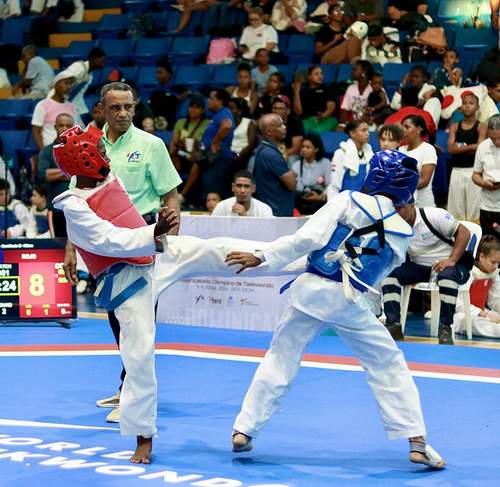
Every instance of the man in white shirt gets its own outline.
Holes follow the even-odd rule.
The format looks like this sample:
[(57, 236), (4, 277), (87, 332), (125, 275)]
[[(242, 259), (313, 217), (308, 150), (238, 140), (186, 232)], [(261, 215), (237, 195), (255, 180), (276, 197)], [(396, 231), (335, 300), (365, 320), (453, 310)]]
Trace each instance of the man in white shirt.
[(240, 39), (240, 52), (242, 53), (242, 57), (250, 61), (254, 60), (257, 50), (264, 47), (269, 53), (274, 52), (278, 52), (278, 35), (276, 30), (270, 25), (264, 24), (263, 17), (263, 10), (259, 7), (255, 7), (250, 10), (249, 15), (249, 21), (250, 25), (244, 28), (243, 32)]
[(476, 153), (472, 178), (475, 184), (482, 188), (480, 208), (480, 223), (484, 234), (489, 234), (498, 236), (497, 232), (500, 230), (500, 114), (496, 114), (491, 117), (488, 122), (488, 138), (479, 144)]
[(232, 191), (235, 196), (219, 202), (211, 214), (214, 216), (240, 216), (263, 217), (273, 217), (272, 209), (270, 206), (252, 197), (253, 194), (256, 190), (255, 182), (252, 175), (248, 171), (245, 170), (235, 173), (232, 184)]
[(474, 258), (466, 251), (471, 237), (469, 230), (444, 209), (436, 208), (417, 209), (415, 204), (411, 203), (398, 210), (400, 215), (413, 227), (414, 235), (410, 241), (407, 254), (409, 259), (389, 275), (382, 283), (383, 301), (384, 311), (387, 318), (386, 326), (394, 339), (404, 340), (400, 322), (400, 307), (402, 286), (429, 281), (432, 270), (437, 272), (437, 284), (441, 301), (440, 314), (440, 323), (438, 335), (440, 344), (453, 344), (452, 327), (458, 292), (458, 287), (467, 281)]
[(487, 83), (487, 95), (480, 102), (480, 106), (479, 111), (477, 115), (478, 120), (482, 123), (487, 124), (489, 119), (494, 115), (499, 113), (498, 105), (500, 102), (500, 75), (497, 74), (490, 77)]

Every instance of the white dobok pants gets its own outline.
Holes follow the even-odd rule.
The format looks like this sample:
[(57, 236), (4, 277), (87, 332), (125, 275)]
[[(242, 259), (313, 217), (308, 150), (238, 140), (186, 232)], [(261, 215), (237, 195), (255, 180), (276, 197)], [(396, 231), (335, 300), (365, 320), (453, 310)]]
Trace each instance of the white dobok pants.
[(479, 222), (479, 218), (481, 195), (481, 188), (472, 181), (473, 168), (453, 168), (451, 173), (447, 205), (447, 209), (453, 216), (459, 220), (463, 220), (475, 222)]

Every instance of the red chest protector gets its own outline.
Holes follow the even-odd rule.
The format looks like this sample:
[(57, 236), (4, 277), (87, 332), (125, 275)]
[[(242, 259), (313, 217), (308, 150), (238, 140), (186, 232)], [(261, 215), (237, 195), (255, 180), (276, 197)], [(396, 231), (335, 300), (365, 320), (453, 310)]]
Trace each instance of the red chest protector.
[(493, 282), (493, 279), (478, 279), (474, 280), (471, 286), (470, 291), (470, 296), (471, 304), (483, 310), (485, 310), (488, 299), (489, 292)]
[[(105, 185), (89, 197), (86, 201), (88, 205), (95, 213), (99, 217), (104, 220), (108, 221), (117, 227), (126, 228), (139, 228), (147, 225), (144, 219), (133, 205), (129, 196), (118, 180), (119, 179), (115, 179), (109, 183)], [(108, 269), (114, 264), (124, 262), (133, 265), (151, 265), (155, 260), (154, 256), (136, 257), (110, 257), (97, 255), (77, 247), (80, 254), (88, 268), (92, 276), (96, 277)]]

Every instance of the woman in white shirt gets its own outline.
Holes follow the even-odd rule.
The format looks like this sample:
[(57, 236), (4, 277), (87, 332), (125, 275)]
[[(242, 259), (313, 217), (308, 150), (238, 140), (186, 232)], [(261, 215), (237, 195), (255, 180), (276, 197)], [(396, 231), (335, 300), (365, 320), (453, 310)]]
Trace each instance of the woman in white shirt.
[(295, 162), (292, 169), (297, 176), (296, 199), (296, 207), (302, 215), (309, 215), (314, 213), (327, 202), (327, 194), (326, 189), (330, 182), (331, 174), (331, 164), (329, 160), (324, 157), (324, 147), (321, 138), (316, 134), (312, 133), (305, 135), (302, 141), (300, 155), (300, 159)]
[(243, 58), (247, 60), (253, 61), (257, 50), (264, 47), (269, 53), (273, 52), (277, 53), (279, 51), (278, 46), (278, 35), (276, 30), (270, 25), (264, 24), (263, 11), (260, 7), (255, 7), (250, 10), (249, 15), (249, 21), (250, 25), (244, 28), (240, 40), (240, 51)]
[(229, 102), (228, 107), (233, 115), (236, 127), (233, 133), (233, 137), (231, 149), (234, 154), (233, 159), (233, 170), (236, 171), (247, 168), (248, 161), (256, 146), (256, 126), (255, 121), (249, 118), (249, 108), (245, 99), (241, 98), (231, 98)]
[(427, 127), (424, 119), (417, 115), (411, 115), (402, 121), (405, 140), (407, 145), (401, 146), (399, 150), (407, 154), (417, 160), (420, 177), (415, 197), (415, 205), (420, 208), (427, 207), (436, 207), (432, 188), (432, 183), (437, 163), (437, 154), (434, 146), (422, 140), (427, 134)]
[[(282, 32), (286, 31), (288, 29), (292, 29), (296, 32), (304, 32), (306, 11), (307, 5), (305, 0), (277, 0), (272, 9), (271, 24), (277, 31)], [(294, 33), (291, 30), (290, 33)]]

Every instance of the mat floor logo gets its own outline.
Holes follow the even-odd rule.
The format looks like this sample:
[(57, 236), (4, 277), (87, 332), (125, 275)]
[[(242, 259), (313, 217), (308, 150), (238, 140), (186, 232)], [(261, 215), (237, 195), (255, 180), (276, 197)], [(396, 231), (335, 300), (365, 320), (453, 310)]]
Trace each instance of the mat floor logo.
[(92, 469), (100, 475), (125, 477), (151, 481), (156, 480), (164, 484), (187, 485), (201, 487), (290, 487), (285, 484), (262, 484), (248, 483), (235, 479), (220, 477), (203, 478), (203, 474), (195, 473), (181, 473), (171, 470), (154, 471), (154, 465), (146, 467), (128, 464), (119, 464), (115, 461), (128, 461), (133, 451), (121, 451), (109, 453), (103, 453), (109, 448), (101, 447), (83, 447), (77, 443), (61, 441), (55, 442), (47, 442), (40, 438), (28, 437), (16, 437), (5, 434), (0, 434), (0, 462), (9, 461), (22, 464), (31, 467), (35, 464), (45, 467), (58, 468), (77, 472), (84, 469)]

